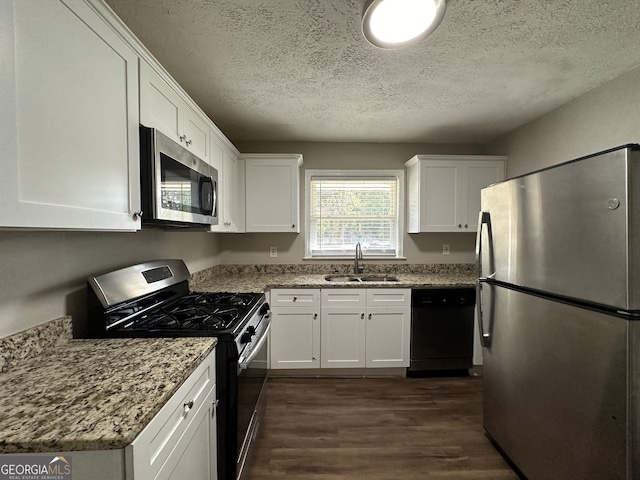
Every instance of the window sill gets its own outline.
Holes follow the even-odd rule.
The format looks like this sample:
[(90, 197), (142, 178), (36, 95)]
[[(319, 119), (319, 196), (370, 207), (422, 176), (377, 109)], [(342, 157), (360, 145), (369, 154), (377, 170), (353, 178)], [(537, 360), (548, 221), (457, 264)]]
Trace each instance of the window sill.
[[(306, 256), (302, 258), (305, 261), (310, 261), (327, 260), (336, 261), (336, 260), (353, 262), (355, 256), (351, 255), (352, 256), (330, 256), (312, 257)], [(376, 261), (406, 261), (408, 257), (397, 257), (379, 256), (381, 257), (373, 256), (365, 256), (359, 261), (366, 262), (373, 260)]]

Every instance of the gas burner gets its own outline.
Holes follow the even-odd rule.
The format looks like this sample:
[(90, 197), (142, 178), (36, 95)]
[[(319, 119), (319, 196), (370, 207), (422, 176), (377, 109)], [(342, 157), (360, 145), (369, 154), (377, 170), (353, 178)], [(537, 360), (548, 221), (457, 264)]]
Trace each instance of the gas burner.
[(162, 328), (179, 328), (180, 324), (177, 319), (173, 315), (165, 314), (155, 318), (155, 326)]
[(212, 300), (215, 305), (222, 305), (245, 306), (250, 305), (253, 300), (254, 300), (255, 296), (254, 294), (232, 293), (219, 293), (215, 294), (212, 294)]

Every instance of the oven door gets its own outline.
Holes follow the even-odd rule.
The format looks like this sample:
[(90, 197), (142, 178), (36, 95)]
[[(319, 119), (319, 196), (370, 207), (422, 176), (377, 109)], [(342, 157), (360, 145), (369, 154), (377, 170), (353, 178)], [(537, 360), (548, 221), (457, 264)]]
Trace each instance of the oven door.
[(263, 418), (266, 404), (265, 390), (268, 367), (268, 342), (270, 326), (270, 315), (266, 314), (256, 329), (256, 333), (243, 351), (238, 361), (238, 419), (236, 476), (240, 480), (249, 455), (251, 444), (256, 437)]

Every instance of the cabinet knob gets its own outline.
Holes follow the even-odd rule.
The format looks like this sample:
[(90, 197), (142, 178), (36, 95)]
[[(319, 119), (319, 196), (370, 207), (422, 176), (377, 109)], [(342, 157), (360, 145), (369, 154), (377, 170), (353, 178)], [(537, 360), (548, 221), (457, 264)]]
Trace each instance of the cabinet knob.
[(313, 317), (315, 319), (317, 319), (318, 315), (316, 312)]
[(187, 146), (190, 146), (192, 144), (192, 140), (188, 139), (187, 139), (185, 143), (186, 143)]
[(180, 139), (181, 142), (185, 141), (187, 137), (185, 136), (187, 135), (180, 135), (179, 139)]
[(369, 313), (368, 318), (370, 321), (372, 319), (372, 315), (373, 314)]
[(291, 228), (294, 229), (295, 229), (295, 224), (292, 224)]
[(468, 224), (464, 224), (466, 225), (463, 227), (468, 228)]
[(142, 219), (143, 215), (143, 211), (141, 209), (140, 211), (134, 212), (133, 213), (133, 219), (136, 220), (139, 218)]
[(294, 302), (298, 301), (297, 300), (297, 297), (294, 296), (292, 300)]
[(361, 315), (361, 319), (364, 319), (365, 318), (365, 314), (363, 312)]
[(461, 228), (462, 228), (462, 224), (459, 224), (458, 227)]
[(185, 402), (183, 403), (184, 411), (185, 414), (191, 410), (193, 408), (194, 402), (195, 401), (191, 400), (187, 402)]

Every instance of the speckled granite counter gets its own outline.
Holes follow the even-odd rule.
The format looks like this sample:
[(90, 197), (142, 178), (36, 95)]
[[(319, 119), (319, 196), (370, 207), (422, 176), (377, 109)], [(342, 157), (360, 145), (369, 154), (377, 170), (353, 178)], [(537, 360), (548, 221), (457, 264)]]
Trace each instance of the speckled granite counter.
[[(215, 338), (135, 339), (72, 340), (67, 338), (49, 343), (49, 347), (42, 349), (40, 341), (28, 343), (21, 349), (36, 347), (41, 353), (29, 358), (19, 358), (10, 351), (20, 344), (14, 338), (0, 339), (0, 354), (14, 358), (0, 375), (0, 453), (15, 453), (117, 449), (129, 445), (218, 342)], [(46, 334), (41, 332), (40, 340), (46, 339)]]
[(471, 264), (443, 264), (437, 265), (403, 266), (399, 268), (395, 265), (368, 269), (361, 275), (368, 275), (384, 273), (393, 275), (398, 278), (398, 282), (333, 282), (325, 280), (325, 276), (332, 273), (349, 274), (348, 268), (343, 265), (333, 266), (300, 267), (298, 272), (295, 268), (271, 266), (260, 268), (262, 266), (221, 266), (214, 270), (196, 273), (193, 277), (191, 285), (192, 290), (206, 291), (257, 292), (273, 288), (364, 288), (371, 287), (398, 288), (418, 288), (448, 286), (474, 286), (476, 281), (475, 266)]

